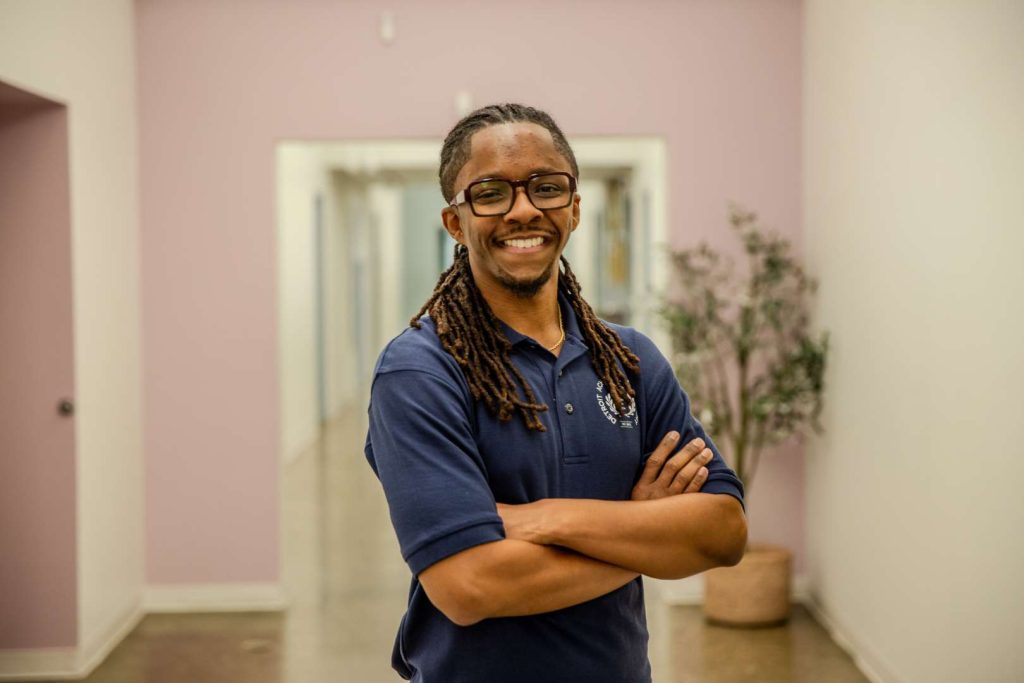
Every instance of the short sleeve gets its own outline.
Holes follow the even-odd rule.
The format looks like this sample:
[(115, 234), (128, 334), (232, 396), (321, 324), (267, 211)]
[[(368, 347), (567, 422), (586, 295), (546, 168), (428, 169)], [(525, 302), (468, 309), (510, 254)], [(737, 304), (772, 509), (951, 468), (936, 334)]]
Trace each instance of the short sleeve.
[(366, 456), (382, 484), (403, 556), (414, 575), (443, 559), (473, 546), (504, 539), (504, 529), (472, 431), (470, 397), (450, 380), (424, 370), (399, 370), (377, 374), (371, 391)]
[(713, 459), (707, 465), (708, 477), (701, 489), (702, 493), (722, 493), (734, 496), (745, 508), (743, 484), (732, 469), (726, 464), (713, 440), (706, 434), (702, 425), (692, 416), (689, 398), (679, 383), (668, 361), (650, 339), (637, 332), (634, 350), (641, 359), (641, 376), (643, 384), (644, 402), (647, 414), (643, 448), (644, 460), (654, 451), (666, 433), (676, 429), (680, 434), (679, 449), (699, 436), (713, 453)]

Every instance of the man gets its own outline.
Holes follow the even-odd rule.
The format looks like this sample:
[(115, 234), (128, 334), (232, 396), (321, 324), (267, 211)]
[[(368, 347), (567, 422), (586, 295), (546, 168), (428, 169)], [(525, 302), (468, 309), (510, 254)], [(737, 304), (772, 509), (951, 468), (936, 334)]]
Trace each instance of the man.
[(670, 367), (649, 339), (632, 329), (601, 322), (580, 295), (579, 286), (561, 254), (579, 219), (578, 166), (564, 135), (547, 113), (507, 103), (469, 113), (447, 136), (441, 153), (440, 182), (447, 205), (441, 215), (446, 229), (458, 243), (455, 260), (409, 328), (387, 345), (378, 362), (372, 389), (366, 455), (382, 483), (403, 555), (414, 575), (407, 609), (396, 640), (392, 664), (403, 677), (424, 683), (574, 682), (641, 683), (651, 681), (641, 577), (678, 578), (739, 561), (747, 538), (741, 485), (696, 421)]

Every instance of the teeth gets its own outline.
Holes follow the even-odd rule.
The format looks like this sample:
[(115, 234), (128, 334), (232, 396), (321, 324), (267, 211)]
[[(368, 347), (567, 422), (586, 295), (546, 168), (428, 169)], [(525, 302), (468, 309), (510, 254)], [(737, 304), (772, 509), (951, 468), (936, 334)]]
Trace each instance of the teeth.
[(527, 248), (539, 246), (543, 243), (543, 237), (534, 237), (536, 238), (524, 239), (516, 239), (504, 240), (503, 245), (519, 248)]

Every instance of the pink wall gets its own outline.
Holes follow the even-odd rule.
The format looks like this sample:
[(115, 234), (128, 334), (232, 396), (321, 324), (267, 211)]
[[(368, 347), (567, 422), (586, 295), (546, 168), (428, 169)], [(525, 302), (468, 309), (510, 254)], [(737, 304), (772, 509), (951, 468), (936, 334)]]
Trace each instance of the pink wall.
[[(801, 6), (796, 0), (669, 2), (557, 2), (480, 3), (455, 0), (375, 2), (270, 1), (142, 2), (137, 10), (141, 139), (143, 311), (147, 495), (148, 581), (160, 583), (267, 581), (278, 578), (278, 411), (277, 407), (274, 198), (274, 145), (278, 140), (442, 136), (455, 120), (454, 92), (466, 88), (477, 105), (500, 100), (520, 100), (550, 110), (569, 135), (646, 134), (663, 136), (669, 143), (672, 230), (675, 244), (724, 239), (726, 200), (740, 200), (796, 239), (799, 235)], [(760, 520), (757, 499), (752, 507), (754, 532), (794, 546), (802, 563), (802, 468), (797, 458), (788, 458), (779, 473), (762, 472), (758, 483), (787, 504)], [(376, 33), (383, 8), (395, 12), (397, 39), (388, 47)]]
[(75, 419), (58, 415), (58, 400), (74, 397), (70, 215), (67, 108), (0, 82), (0, 387), (0, 649), (74, 647), (78, 640)]

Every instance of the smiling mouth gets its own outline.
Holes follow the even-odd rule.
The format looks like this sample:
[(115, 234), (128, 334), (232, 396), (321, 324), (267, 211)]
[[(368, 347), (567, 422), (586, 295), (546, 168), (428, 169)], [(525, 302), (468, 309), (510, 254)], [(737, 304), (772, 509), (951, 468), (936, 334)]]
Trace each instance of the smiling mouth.
[(538, 237), (524, 238), (516, 238), (504, 240), (499, 243), (503, 246), (519, 249), (529, 249), (541, 246), (546, 241), (544, 237), (536, 236)]

